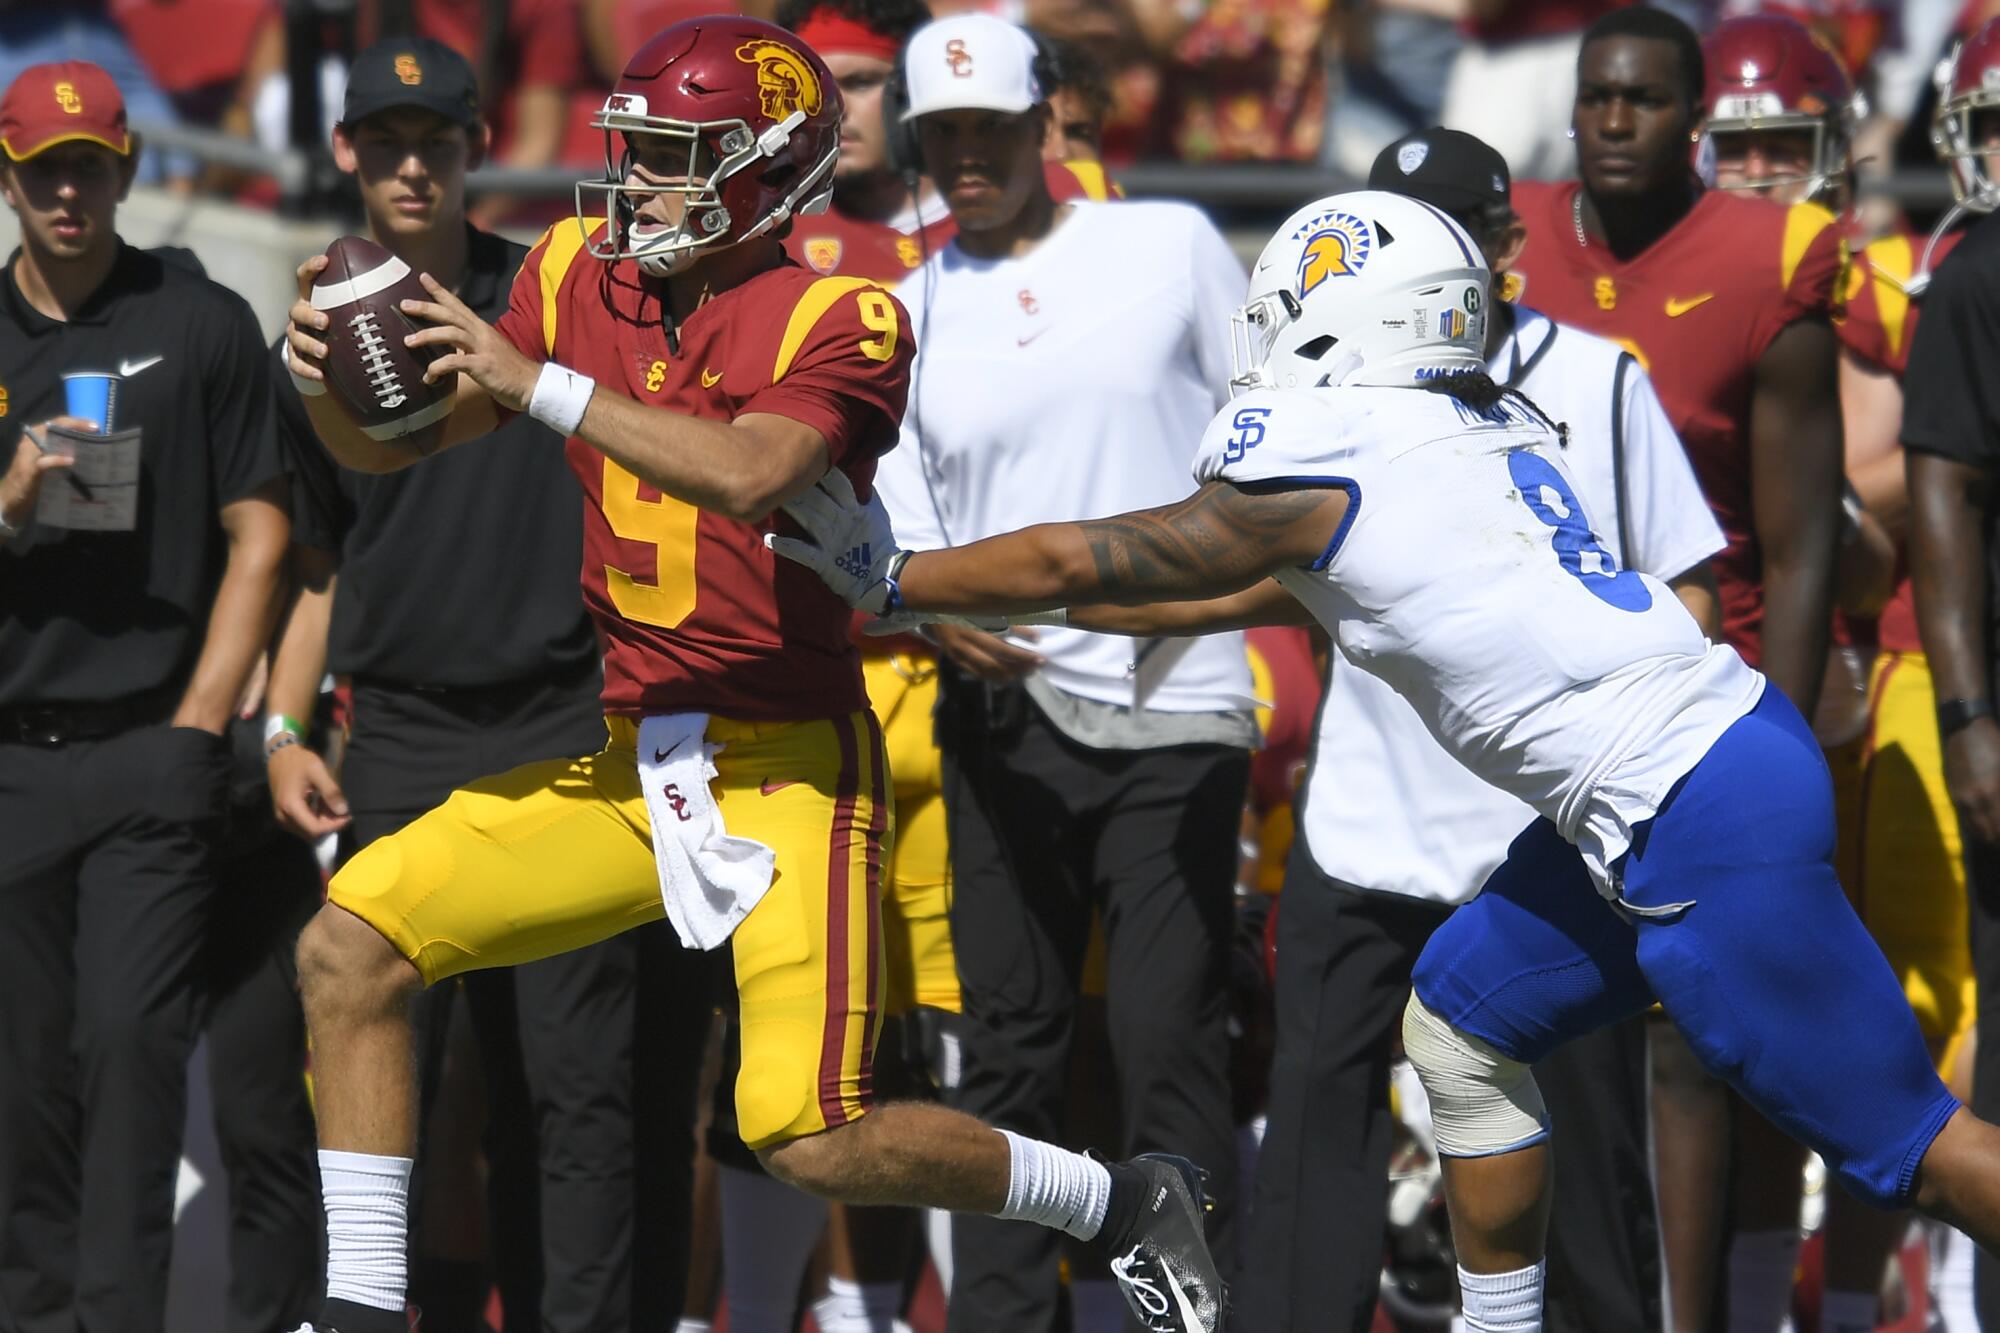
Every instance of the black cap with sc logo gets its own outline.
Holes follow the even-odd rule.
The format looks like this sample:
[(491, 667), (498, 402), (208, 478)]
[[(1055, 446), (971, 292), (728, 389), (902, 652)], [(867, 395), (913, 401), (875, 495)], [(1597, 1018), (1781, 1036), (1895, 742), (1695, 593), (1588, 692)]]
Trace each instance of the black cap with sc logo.
[(431, 38), (413, 37), (379, 41), (357, 55), (349, 72), (341, 119), (349, 127), (377, 112), (406, 107), (428, 110), (469, 129), (475, 129), (481, 120), (476, 76), (468, 62), (453, 49)]

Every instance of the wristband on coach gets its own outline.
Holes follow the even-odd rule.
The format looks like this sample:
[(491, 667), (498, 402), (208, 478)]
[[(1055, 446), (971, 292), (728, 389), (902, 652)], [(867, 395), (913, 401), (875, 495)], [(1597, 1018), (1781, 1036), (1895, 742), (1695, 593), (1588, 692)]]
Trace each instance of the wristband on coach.
[(1986, 699), (1976, 698), (1972, 699), (1952, 699), (1939, 701), (1936, 710), (1940, 739), (1947, 739), (1982, 717), (1992, 717), (1996, 715), (1993, 703)]
[(297, 392), (303, 396), (310, 397), (323, 396), (327, 391), (325, 383), (302, 376), (294, 366), (291, 344), (288, 337), (282, 345), (281, 358)]
[(527, 408), (531, 417), (566, 437), (574, 435), (580, 425), (595, 387), (594, 380), (557, 363), (548, 362), (543, 365)]

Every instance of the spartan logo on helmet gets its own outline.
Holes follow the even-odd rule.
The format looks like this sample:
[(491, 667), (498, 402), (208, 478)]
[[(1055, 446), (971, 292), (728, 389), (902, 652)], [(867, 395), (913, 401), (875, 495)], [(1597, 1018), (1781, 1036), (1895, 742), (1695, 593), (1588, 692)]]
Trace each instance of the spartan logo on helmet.
[(1367, 221), (1347, 212), (1331, 212), (1310, 221), (1295, 234), (1305, 237), (1298, 264), (1296, 287), (1301, 299), (1329, 278), (1354, 276), (1364, 267), (1374, 246), (1374, 239)]
[(782, 121), (799, 110), (810, 116), (820, 111), (822, 97), (819, 82), (811, 67), (798, 53), (782, 43), (770, 40), (752, 40), (738, 47), (735, 53), (738, 59), (756, 66), (761, 110), (772, 121)]

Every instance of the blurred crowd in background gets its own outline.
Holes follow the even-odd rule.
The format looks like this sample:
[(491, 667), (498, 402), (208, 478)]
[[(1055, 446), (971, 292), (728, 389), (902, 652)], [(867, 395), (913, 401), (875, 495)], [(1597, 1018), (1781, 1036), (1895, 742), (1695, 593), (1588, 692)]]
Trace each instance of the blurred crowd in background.
[[(953, 0), (938, 9), (989, 8), (1070, 49), (1086, 109), (1102, 110), (1101, 140), (1087, 147), (1111, 167), (1157, 161), (1318, 165), (1359, 178), (1381, 146), (1414, 129), (1440, 123), (1477, 132), (1504, 152), (1519, 179), (1555, 178), (1570, 171), (1565, 138), (1580, 33), (1615, 0)], [(603, 143), (587, 122), (631, 52), (661, 27), (713, 8), (699, 0), (17, 0), (0, 7), (0, 82), (41, 60), (88, 59), (107, 69), (126, 92), (135, 123), (215, 130), (278, 152), (291, 145), (323, 146), (344, 80), (344, 58), (379, 35), (414, 31), (443, 40), (475, 64), (495, 126), (494, 165), (527, 169), (595, 166)], [(1856, 144), (1864, 191), (1901, 164), (1927, 163), (1931, 69), (1950, 42), (2000, 11), (2000, 0), (1667, 0), (1664, 6), (1702, 29), (1738, 11), (1788, 12), (1820, 31), (1856, 74), (1869, 104)], [(276, 203), (270, 179), (210, 165), (187, 153), (156, 153), (143, 170), (169, 186)], [(319, 125), (292, 115), (291, 89), (317, 69)], [(767, 18), (773, 0), (748, 0), (743, 11)]]

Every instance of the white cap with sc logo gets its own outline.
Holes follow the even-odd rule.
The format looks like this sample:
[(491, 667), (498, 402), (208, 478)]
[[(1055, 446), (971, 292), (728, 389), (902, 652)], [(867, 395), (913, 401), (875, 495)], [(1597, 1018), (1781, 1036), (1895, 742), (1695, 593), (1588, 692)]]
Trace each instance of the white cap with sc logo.
[(982, 109), (1020, 115), (1044, 99), (1033, 70), (1036, 48), (1032, 37), (1019, 26), (985, 13), (965, 13), (933, 21), (913, 32), (906, 45), (903, 57), (909, 100), (904, 122), (939, 110)]

